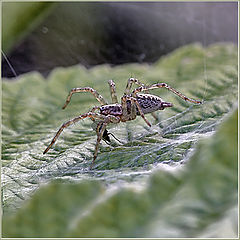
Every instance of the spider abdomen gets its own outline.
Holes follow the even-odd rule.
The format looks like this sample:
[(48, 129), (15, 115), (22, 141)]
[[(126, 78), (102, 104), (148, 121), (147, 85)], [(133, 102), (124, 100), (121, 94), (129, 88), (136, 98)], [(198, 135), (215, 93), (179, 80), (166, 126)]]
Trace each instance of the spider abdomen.
[[(154, 112), (158, 110), (163, 110), (165, 106), (163, 106), (163, 103), (166, 103), (159, 97), (154, 95), (148, 94), (138, 94), (137, 96), (137, 100), (140, 105), (141, 108), (144, 114), (150, 113)], [(169, 107), (172, 106), (169, 102)], [(139, 115), (138, 111), (137, 114)]]

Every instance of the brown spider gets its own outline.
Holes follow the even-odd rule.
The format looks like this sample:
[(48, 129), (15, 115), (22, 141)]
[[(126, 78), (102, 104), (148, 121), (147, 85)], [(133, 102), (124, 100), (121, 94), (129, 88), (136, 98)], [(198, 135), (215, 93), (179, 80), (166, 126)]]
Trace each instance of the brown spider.
[[(106, 128), (109, 123), (116, 123), (130, 121), (135, 119), (139, 115), (143, 118), (146, 123), (151, 127), (150, 122), (145, 118), (145, 114), (150, 113), (155, 117), (153, 113), (158, 110), (163, 110), (168, 107), (172, 107), (174, 104), (167, 102), (163, 101), (160, 97), (153, 95), (149, 94), (149, 90), (160, 88), (165, 88), (177, 95), (186, 101), (192, 102), (198, 104), (202, 104), (202, 102), (197, 100), (192, 99), (185, 96), (181, 93), (173, 88), (169, 86), (165, 83), (158, 83), (148, 86), (141, 84), (138, 80), (134, 78), (129, 78), (124, 94), (121, 98), (121, 103), (118, 103), (115, 87), (115, 83), (111, 80), (108, 81), (110, 87), (112, 102), (112, 104), (108, 104), (100, 94), (95, 90), (89, 87), (77, 88), (73, 88), (70, 92), (66, 100), (66, 102), (62, 108), (65, 109), (69, 103), (71, 99), (72, 93), (86, 92), (90, 92), (97, 100), (101, 104), (100, 108), (99, 106), (93, 107), (91, 111), (74, 118), (64, 123), (60, 128), (43, 154), (47, 153), (52, 146), (55, 142), (63, 130), (65, 128), (85, 118), (89, 117), (93, 121), (97, 120), (98, 121), (96, 129), (97, 136), (97, 140), (94, 153), (93, 160), (91, 164), (90, 169), (91, 169), (97, 156), (98, 151), (100, 142), (102, 139), (109, 140), (108, 133)], [(133, 83), (140, 85), (130, 93), (131, 88)], [(145, 93), (139, 93), (141, 92), (147, 92)], [(100, 112), (95, 112), (97, 110)]]

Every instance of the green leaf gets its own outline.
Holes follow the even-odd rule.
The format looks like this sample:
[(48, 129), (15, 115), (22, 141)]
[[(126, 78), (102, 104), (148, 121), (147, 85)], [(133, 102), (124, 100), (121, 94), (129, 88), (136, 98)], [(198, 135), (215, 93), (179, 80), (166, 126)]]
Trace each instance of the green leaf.
[(3, 2), (2, 7), (2, 19), (3, 23), (2, 40), (3, 52), (8, 51), (20, 40), (36, 26), (46, 15), (49, 11), (53, 4), (49, 2), (37, 2), (33, 3), (27, 2)]
[[(92, 205), (95, 199), (100, 196), (104, 189), (98, 182), (90, 181), (77, 184), (66, 183), (66, 181), (60, 181), (58, 180), (47, 186), (41, 188), (34, 196), (29, 203), (28, 206), (21, 209), (17, 217), (15, 216), (6, 220), (4, 229), (8, 232), (9, 230), (9, 237), (14, 236), (20, 237), (25, 235), (34, 236), (37, 232), (38, 237), (45, 236), (51, 237), (58, 236), (65, 236), (66, 227), (72, 227), (67, 225), (72, 221), (77, 220), (78, 215), (83, 213), (88, 208)], [(36, 215), (32, 215), (33, 211)], [(43, 229), (42, 234), (40, 229)]]
[[(106, 65), (87, 70), (80, 66), (54, 70), (46, 82), (38, 73), (32, 73), (21, 76), (16, 82), (3, 81), (2, 178), (4, 221), (3, 230), (5, 237), (70, 237), (137, 237), (204, 236), (212, 232), (207, 227), (224, 218), (225, 213), (232, 218), (232, 210), (236, 205), (237, 181), (237, 155), (236, 114), (222, 126), (218, 133), (209, 139), (214, 133), (216, 128), (231, 111), (237, 100), (237, 48), (229, 44), (217, 44), (204, 49), (199, 45), (192, 45), (181, 48), (150, 66), (145, 64), (129, 64), (112, 68)], [(154, 121), (150, 114), (147, 118), (153, 123), (153, 128), (148, 128), (143, 120), (139, 118), (131, 122), (110, 126), (109, 131), (124, 143), (120, 144), (113, 139), (110, 146), (103, 142), (93, 170), (89, 170), (96, 139), (90, 120), (86, 120), (66, 129), (48, 154), (41, 155), (61, 124), (67, 120), (87, 111), (93, 106), (98, 104), (91, 94), (75, 94), (66, 110), (60, 110), (70, 89), (74, 87), (91, 86), (100, 92), (105, 98), (109, 99), (107, 80), (112, 78), (116, 83), (118, 97), (122, 96), (127, 79), (131, 76), (137, 77), (143, 83), (165, 82), (190, 97), (204, 100), (204, 105), (194, 105), (183, 101), (166, 90), (157, 90), (151, 93), (161, 96), (165, 100), (174, 103), (174, 107), (159, 112), (159, 121)], [(55, 179), (65, 179), (76, 182), (85, 179), (86, 183), (79, 183), (69, 188), (76, 188), (76, 196), (65, 192), (69, 183), (53, 183), (33, 195), (39, 186)], [(41, 222), (44, 217), (39, 208), (50, 209), (54, 214), (46, 222), (51, 226), (58, 215), (67, 216), (64, 221), (60, 220), (59, 227), (47, 228)], [(106, 188), (96, 187), (96, 197), (92, 196), (93, 180), (100, 180)], [(90, 204), (83, 213), (76, 197), (87, 195), (82, 201)], [(89, 184), (89, 194), (81, 191), (81, 184)], [(66, 202), (66, 209), (57, 206), (58, 201)], [(192, 157), (198, 139), (203, 140)], [(39, 222), (30, 222), (31, 216), (38, 216)], [(68, 209), (72, 200), (72, 209), (80, 209), (73, 213)], [(152, 174), (153, 170), (160, 168), (159, 172)], [(56, 193), (47, 189), (53, 189), (56, 184)], [(64, 199), (63, 195), (69, 195), (69, 200)], [(34, 205), (34, 201), (38, 202), (38, 207)], [(13, 227), (18, 225), (21, 221), (21, 227)], [(146, 182), (150, 175), (150, 183)]]
[(237, 236), (237, 186), (238, 182), (237, 173), (237, 132), (238, 114), (237, 109), (224, 123), (216, 134), (209, 139), (203, 141), (198, 145), (197, 150), (191, 158), (184, 171), (167, 171), (163, 169), (154, 172), (143, 191), (138, 190), (139, 186), (136, 184), (116, 190), (110, 188), (106, 190), (98, 183), (90, 180), (78, 184), (61, 181), (54, 182), (39, 189), (29, 202), (14, 215), (3, 219), (4, 237), (159, 237), (219, 237), (232, 238)]

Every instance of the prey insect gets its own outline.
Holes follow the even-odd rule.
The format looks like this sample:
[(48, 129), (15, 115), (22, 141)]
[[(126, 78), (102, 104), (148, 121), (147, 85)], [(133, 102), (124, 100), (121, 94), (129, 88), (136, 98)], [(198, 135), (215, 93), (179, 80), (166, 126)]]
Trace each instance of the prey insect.
[[(93, 121), (97, 122), (96, 132), (97, 134), (97, 139), (96, 143), (92, 162), (90, 166), (90, 170), (92, 168), (97, 157), (98, 152), (100, 143), (102, 139), (109, 141), (109, 135), (106, 129), (108, 124), (113, 123), (125, 122), (134, 120), (137, 116), (141, 116), (148, 126), (151, 127), (150, 122), (146, 119), (145, 114), (151, 113), (153, 116), (156, 111), (165, 109), (173, 106), (172, 103), (163, 101), (161, 98), (155, 95), (149, 94), (149, 90), (161, 88), (165, 88), (184, 100), (197, 104), (202, 104), (202, 101), (192, 99), (187, 97), (175, 89), (171, 87), (165, 83), (158, 83), (148, 86), (141, 83), (135, 78), (129, 78), (127, 84), (124, 94), (121, 98), (121, 102), (119, 104), (116, 93), (115, 84), (113, 80), (109, 80), (108, 83), (110, 88), (112, 103), (108, 104), (106, 100), (95, 90), (89, 87), (78, 88), (74, 88), (70, 91), (65, 103), (62, 108), (65, 109), (69, 103), (73, 94), (83, 92), (88, 92), (92, 94), (101, 105), (93, 107), (90, 111), (74, 118), (62, 124), (49, 145), (45, 150), (43, 154), (47, 153), (52, 146), (56, 141), (64, 129), (77, 122), (85, 118), (89, 118)], [(139, 86), (131, 91), (133, 83)]]

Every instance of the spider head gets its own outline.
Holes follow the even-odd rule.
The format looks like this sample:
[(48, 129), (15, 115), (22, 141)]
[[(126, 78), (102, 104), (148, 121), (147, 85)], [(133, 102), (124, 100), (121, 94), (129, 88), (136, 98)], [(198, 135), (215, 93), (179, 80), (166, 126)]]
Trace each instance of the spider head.
[(168, 102), (161, 102), (161, 105), (160, 110), (163, 110), (168, 107), (173, 107), (173, 104)]

